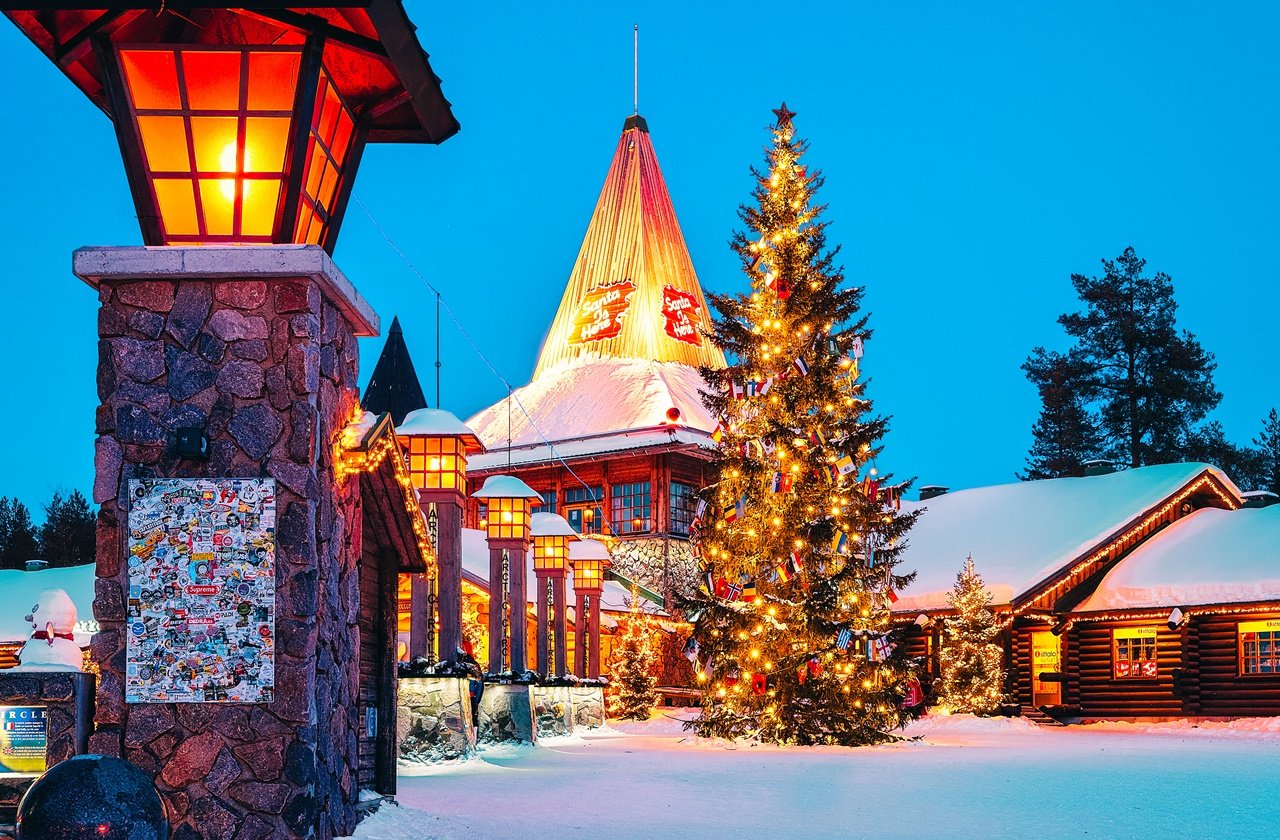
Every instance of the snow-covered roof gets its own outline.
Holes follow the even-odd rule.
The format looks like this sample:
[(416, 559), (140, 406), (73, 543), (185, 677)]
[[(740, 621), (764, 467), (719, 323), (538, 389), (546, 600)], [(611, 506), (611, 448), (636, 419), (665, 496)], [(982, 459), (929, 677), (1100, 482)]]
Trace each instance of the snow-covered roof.
[(610, 554), (607, 547), (601, 540), (584, 539), (569, 545), (569, 557), (571, 561), (580, 560), (610, 560)]
[(535, 537), (578, 537), (577, 533), (563, 516), (547, 512), (532, 513), (530, 524), (530, 534)]
[(64, 589), (76, 606), (78, 622), (74, 635), (77, 644), (86, 648), (92, 635), (95, 576), (95, 563), (76, 566), (47, 569), (30, 572), (19, 570), (0, 570), (0, 603), (5, 606), (0, 612), (0, 642), (25, 642), (31, 635), (31, 625), (24, 619), (38, 599), (39, 593), (45, 589)]
[(543, 500), (539, 494), (533, 490), (522, 480), (516, 477), (507, 475), (494, 475), (486, 478), (482, 488), (471, 495), (475, 498), (481, 499), (494, 498), (521, 498), (536, 499), (539, 503)]
[(1280, 600), (1280, 505), (1265, 508), (1230, 511), (1208, 508), (1195, 511), (1138, 548), (1107, 573), (1094, 593), (1077, 608), (1075, 612), (1092, 612), (1121, 609), (1181, 607)]
[(408, 413), (396, 430), (399, 435), (416, 435), (457, 436), (462, 438), (469, 444), (468, 448), (480, 448), (478, 436), (465, 424), (449, 411), (441, 409), (421, 408)]
[[(506, 460), (509, 422), (513, 461), (551, 460), (547, 442), (553, 442), (561, 453), (584, 448), (590, 453), (669, 442), (668, 427), (683, 433), (692, 441), (707, 443), (718, 422), (702, 404), (700, 391), (707, 387), (698, 369), (680, 363), (615, 358), (581, 362), (543, 373), (540, 377), (467, 421), (491, 452), (470, 460), (472, 468), (483, 469), (502, 466)], [(669, 424), (666, 412), (672, 407), (680, 412), (679, 421)], [(521, 449), (544, 450), (535, 457)], [(638, 437), (622, 435), (629, 432), (644, 432)], [(508, 400), (513, 401), (508, 418)]]
[(902, 612), (947, 608), (947, 597), (966, 558), (970, 554), (996, 605), (1006, 605), (1104, 542), (1108, 537), (1208, 471), (1229, 491), (1239, 498), (1239, 490), (1219, 469), (1199, 462), (1142, 467), (1099, 476), (1021, 482), (957, 491), (918, 502), (904, 502), (902, 507), (926, 509), (908, 535), (899, 571), (917, 570), (917, 579), (902, 593), (893, 611)]

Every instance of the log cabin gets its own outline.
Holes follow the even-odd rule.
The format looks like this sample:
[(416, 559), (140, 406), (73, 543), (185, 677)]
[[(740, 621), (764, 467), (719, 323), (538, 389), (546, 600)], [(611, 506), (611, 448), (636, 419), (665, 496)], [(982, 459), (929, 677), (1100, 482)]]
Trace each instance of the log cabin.
[(992, 598), (992, 609), (1003, 622), (1007, 694), (1025, 710), (1073, 720), (1280, 714), (1280, 679), (1274, 647), (1280, 628), (1280, 507), (1244, 509), (1245, 497), (1223, 472), (1207, 464), (1168, 464), (1084, 477), (1027, 482), (945, 493), (909, 505), (928, 509), (910, 533), (901, 568), (918, 570), (918, 577), (893, 607), (908, 653), (921, 659), (926, 682), (936, 676), (944, 619), (953, 612), (947, 599), (966, 556), (971, 554)]

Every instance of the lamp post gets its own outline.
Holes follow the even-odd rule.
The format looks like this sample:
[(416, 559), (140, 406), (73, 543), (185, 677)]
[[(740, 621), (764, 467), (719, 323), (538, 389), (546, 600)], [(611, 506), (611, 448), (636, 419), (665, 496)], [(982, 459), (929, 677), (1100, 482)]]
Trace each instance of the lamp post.
[(532, 500), (541, 501), (541, 497), (521, 480), (512, 476), (496, 475), (487, 478), (483, 486), (473, 496), (487, 501), (488, 513), (486, 532), (490, 553), (489, 596), (489, 673), (501, 673), (507, 671), (518, 674), (527, 669), (527, 631), (526, 562), (529, 549)]
[(607, 546), (601, 541), (590, 539), (580, 541), (570, 546), (569, 555), (573, 570), (573, 586), (576, 599), (575, 618), (577, 641), (575, 652), (575, 674), (597, 679), (600, 674), (600, 596), (603, 590), (603, 573), (610, 564), (610, 557)]
[(362, 152), (367, 142), (441, 142), (458, 129), (436, 84), (423, 85), (431, 73), (400, 4), (376, 0), (360, 11), (309, 3), (238, 9), (186, 2), (166, 4), (105, 0), (95, 9), (80, 3), (33, 3), (25, 10), (5, 2), (6, 14), (113, 120), (144, 240), (147, 245), (315, 243), (332, 252)]
[[(435, 578), (415, 576), (411, 589), (410, 657), (437, 655), (442, 660), (454, 660), (461, 643), (461, 613), (462, 529), (467, 457), (485, 451), (480, 439), (452, 413), (439, 409), (424, 408), (410, 412), (397, 430), (397, 436), (405, 452), (410, 478), (418, 494), (438, 558)], [(439, 623), (439, 645), (437, 654), (433, 643), (437, 616)]]
[[(255, 783), (260, 771), (247, 757), (270, 730), (298, 767), (278, 779), (281, 799), (300, 804), (292, 812), (245, 799), (221, 801), (228, 825), (259, 825), (270, 836), (348, 835), (355, 829), (360, 761), (372, 749), (376, 790), (395, 792), (395, 670), (360, 645), (358, 627), (372, 615), (382, 639), (395, 631), (385, 600), (361, 592), (356, 579), (389, 596), (391, 576), (415, 558), (361, 549), (378, 543), (362, 524), (376, 501), (362, 496), (364, 480), (342, 472), (335, 456), (358, 403), (358, 337), (378, 335), (379, 317), (330, 259), (362, 152), (369, 142), (441, 143), (459, 129), (400, 1), (221, 5), (195, 0), (3, 0), (0, 9), (113, 123), (145, 246), (79, 249), (72, 260), (75, 273), (95, 288), (100, 301), (95, 501), (99, 506), (94, 659), (101, 669), (90, 752), (125, 757), (164, 718), (172, 731), (144, 766), (169, 782), (162, 786), (175, 836), (209, 830), (192, 803), (208, 794), (199, 776), (179, 771), (195, 741), (222, 752), (226, 784)], [(154, 579), (178, 581), (184, 572), (176, 551), (149, 555), (150, 571), (126, 560), (135, 532), (177, 540), (147, 510), (183, 510), (188, 550), (219, 571), (212, 582), (172, 587), (141, 605), (129, 596)], [(232, 685), (263, 729), (196, 724), (179, 712), (186, 704), (226, 702)], [(184, 614), (206, 622), (175, 633), (150, 632), (163, 617)], [(197, 650), (199, 625), (223, 634), (224, 657)], [(76, 212), (95, 214), (94, 173), (86, 173)], [(164, 677), (152, 666), (160, 661), (188, 661), (188, 668)], [(210, 505), (179, 504), (198, 488)]]
[(562, 675), (567, 673), (566, 648), (565, 581), (569, 566), (569, 543), (578, 539), (577, 533), (562, 516), (551, 513), (534, 513), (532, 517), (532, 529), (537, 607), (537, 671), (544, 675)]

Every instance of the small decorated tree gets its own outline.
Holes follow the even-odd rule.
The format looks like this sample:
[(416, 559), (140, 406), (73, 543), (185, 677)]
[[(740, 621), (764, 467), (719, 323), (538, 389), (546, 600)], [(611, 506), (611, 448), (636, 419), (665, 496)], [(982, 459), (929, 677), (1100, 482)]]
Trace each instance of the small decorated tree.
[(657, 641), (654, 637), (655, 630), (650, 626), (640, 606), (638, 592), (633, 588), (629, 611), (619, 620), (610, 658), (611, 681), (610, 686), (611, 716), (623, 719), (647, 720), (650, 716), (652, 708), (658, 701), (656, 689)]
[(1003, 650), (997, 639), (1001, 629), (990, 607), (991, 598), (969, 555), (949, 597), (950, 604), (958, 611), (955, 616), (945, 620), (942, 646), (940, 652), (940, 675), (938, 703), (951, 711), (987, 715), (995, 713), (1004, 701)]

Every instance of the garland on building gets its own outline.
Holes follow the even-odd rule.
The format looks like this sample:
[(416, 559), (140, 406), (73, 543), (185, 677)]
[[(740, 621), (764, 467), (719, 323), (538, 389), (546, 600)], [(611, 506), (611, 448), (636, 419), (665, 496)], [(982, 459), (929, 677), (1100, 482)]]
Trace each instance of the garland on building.
[(991, 596), (969, 555), (948, 598), (957, 615), (945, 619), (942, 645), (939, 653), (940, 677), (938, 684), (938, 704), (951, 711), (987, 715), (995, 713), (1005, 701), (1004, 690), (1003, 649), (998, 640), (1002, 627), (990, 608)]
[(658, 650), (657, 630), (647, 619), (641, 610), (639, 592), (632, 588), (629, 611), (619, 619), (610, 656), (609, 713), (612, 718), (647, 720), (658, 701), (656, 677)]
[(726, 370), (702, 370), (714, 388), (703, 400), (723, 420), (715, 435), (720, 482), (702, 494), (693, 542), (706, 569), (701, 591), (683, 603), (696, 628), (685, 650), (704, 689), (701, 715), (690, 725), (702, 736), (753, 737), (776, 743), (870, 744), (886, 741), (911, 713), (902, 708), (912, 679), (890, 624), (890, 605), (913, 576), (895, 571), (904, 536), (917, 515), (898, 510), (902, 489), (873, 467), (888, 420), (872, 414), (858, 370), (869, 330), (859, 307), (862, 289), (845, 287), (834, 249), (826, 249), (822, 206), (812, 202), (823, 178), (800, 163), (808, 144), (795, 138), (792, 117), (785, 104), (778, 111), (765, 172), (756, 171), (755, 206), (743, 205), (738, 212), (747, 229), (731, 240), (753, 289), (747, 294), (710, 296), (717, 313), (712, 337), (735, 361)]

